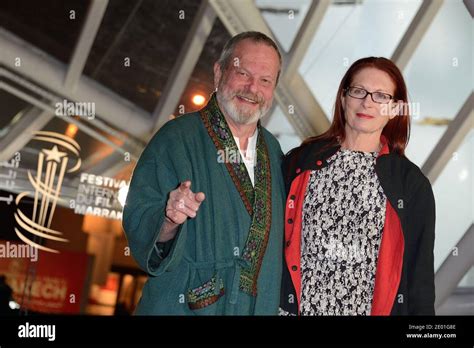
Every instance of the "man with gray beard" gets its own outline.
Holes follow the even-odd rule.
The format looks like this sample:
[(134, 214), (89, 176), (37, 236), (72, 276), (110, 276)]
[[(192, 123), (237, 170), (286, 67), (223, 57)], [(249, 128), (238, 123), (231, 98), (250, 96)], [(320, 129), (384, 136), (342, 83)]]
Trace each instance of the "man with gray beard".
[(184, 115), (167, 123), (157, 132), (144, 151), (134, 171), (123, 215), (123, 225), (132, 253), (138, 264), (150, 275), (135, 314), (148, 315), (274, 315), (278, 314), (282, 262), (284, 187), (280, 166), (282, 154), (278, 141), (260, 124), (260, 119), (270, 110), (281, 67), (281, 56), (275, 43), (266, 35), (256, 32), (244, 32), (234, 37), (226, 44), (218, 61), (214, 66), (214, 81), (216, 89), (206, 106), (198, 112)]

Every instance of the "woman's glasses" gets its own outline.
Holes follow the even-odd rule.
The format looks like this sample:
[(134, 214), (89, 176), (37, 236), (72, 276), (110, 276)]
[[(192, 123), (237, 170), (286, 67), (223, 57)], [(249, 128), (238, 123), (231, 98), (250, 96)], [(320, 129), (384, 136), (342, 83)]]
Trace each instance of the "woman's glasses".
[(393, 98), (394, 97), (389, 94), (381, 92), (369, 92), (366, 90), (362, 88), (356, 87), (349, 87), (345, 89), (346, 93), (350, 96), (357, 99), (365, 99), (366, 95), (370, 95), (372, 99), (375, 103), (383, 104), (386, 104), (390, 102)]

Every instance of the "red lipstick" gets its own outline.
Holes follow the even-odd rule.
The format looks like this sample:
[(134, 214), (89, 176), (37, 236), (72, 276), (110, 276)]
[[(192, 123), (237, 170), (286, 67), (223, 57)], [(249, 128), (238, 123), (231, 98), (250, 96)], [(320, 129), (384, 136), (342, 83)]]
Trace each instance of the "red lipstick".
[(373, 116), (361, 113), (357, 113), (356, 116), (360, 118), (368, 119), (372, 119), (375, 117)]

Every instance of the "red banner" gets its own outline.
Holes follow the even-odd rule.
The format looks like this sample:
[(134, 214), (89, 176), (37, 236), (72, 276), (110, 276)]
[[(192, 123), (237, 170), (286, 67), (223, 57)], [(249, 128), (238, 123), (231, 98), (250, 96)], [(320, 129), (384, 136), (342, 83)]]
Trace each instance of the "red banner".
[[(62, 251), (58, 254), (34, 250), (37, 252), (36, 256), (15, 254), (10, 251), (10, 255), (6, 254), (0, 257), (0, 273), (5, 275), (8, 283), (13, 290), (14, 300), (21, 305), (23, 300), (23, 307), (36, 312), (77, 314), (81, 313), (81, 304), (87, 302), (89, 275), (91, 256), (85, 253)], [(31, 282), (32, 277), (30, 274), (28, 282), (32, 284), (30, 297), (25, 290), (25, 281), (30, 267), (35, 269), (34, 281)], [(21, 245), (0, 240), (3, 250), (12, 250)]]

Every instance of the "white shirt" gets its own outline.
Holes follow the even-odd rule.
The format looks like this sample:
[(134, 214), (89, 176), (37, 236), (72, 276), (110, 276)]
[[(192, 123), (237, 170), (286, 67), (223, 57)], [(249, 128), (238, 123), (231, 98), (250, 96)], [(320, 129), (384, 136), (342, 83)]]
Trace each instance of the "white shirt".
[(254, 186), (254, 169), (256, 162), (257, 158), (256, 153), (256, 146), (258, 134), (258, 129), (256, 129), (253, 135), (248, 138), (247, 148), (244, 152), (240, 147), (239, 138), (234, 136), (234, 139), (238, 147), (243, 161), (245, 165), (253, 186)]

